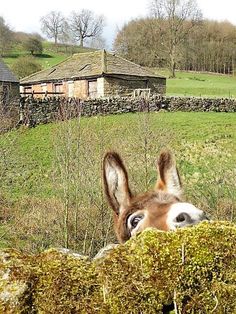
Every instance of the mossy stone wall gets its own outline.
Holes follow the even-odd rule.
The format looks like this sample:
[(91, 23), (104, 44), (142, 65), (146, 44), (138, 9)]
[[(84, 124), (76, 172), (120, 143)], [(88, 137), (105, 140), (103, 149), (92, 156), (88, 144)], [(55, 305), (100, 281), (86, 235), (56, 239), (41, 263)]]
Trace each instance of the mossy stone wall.
[(58, 250), (52, 249), (33, 256), (24, 254), (13, 250), (2, 251), (0, 255), (0, 313), (115, 313), (138, 314), (163, 313), (163, 306), (172, 304), (181, 313), (223, 313), (232, 314), (236, 313), (236, 226), (230, 223), (218, 222), (204, 222), (195, 227), (180, 229), (176, 232), (162, 232), (152, 229), (145, 231), (140, 235), (123, 245), (119, 245), (113, 249), (104, 257), (93, 260)]
[(35, 124), (46, 123), (69, 116), (72, 117), (80, 114), (83, 116), (92, 116), (101, 114), (105, 115), (110, 114), (117, 114), (131, 112), (138, 112), (147, 111), (154, 112), (164, 110), (173, 112), (176, 111), (203, 111), (226, 112), (236, 112), (236, 99), (217, 99), (195, 98), (178, 97), (156, 96), (151, 96), (148, 100), (136, 98), (137, 99), (127, 98), (102, 98), (83, 101), (76, 99), (54, 98), (34, 99), (36, 98), (22, 98), (20, 104), (20, 116), (25, 124)]

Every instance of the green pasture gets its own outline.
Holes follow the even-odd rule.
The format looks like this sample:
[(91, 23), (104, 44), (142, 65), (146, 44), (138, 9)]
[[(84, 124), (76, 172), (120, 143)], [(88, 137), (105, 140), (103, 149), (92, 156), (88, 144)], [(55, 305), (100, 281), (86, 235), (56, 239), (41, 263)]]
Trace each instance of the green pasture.
[(42, 125), (32, 129), (22, 128), (0, 135), (0, 247), (16, 247), (35, 253), (50, 246), (59, 247), (69, 247), (84, 254), (94, 255), (104, 244), (114, 242), (112, 211), (108, 207), (103, 194), (102, 171), (102, 159), (107, 150), (117, 150), (123, 157), (128, 170), (131, 189), (137, 192), (143, 192), (153, 187), (157, 179), (156, 163), (158, 155), (162, 149), (169, 149), (174, 153), (184, 187), (184, 199), (203, 209), (213, 219), (236, 221), (236, 192), (235, 185), (236, 167), (236, 121), (234, 113), (208, 113), (160, 112), (156, 113), (140, 113), (90, 117)]
[(217, 98), (221, 97), (226, 98), (236, 98), (236, 76), (225, 75), (213, 73), (186, 72), (182, 71), (176, 71), (176, 78), (172, 79), (168, 78), (168, 70), (158, 70), (158, 69), (154, 71), (167, 77), (167, 95), (176, 96), (189, 96)]
[[(180, 157), (184, 171), (201, 168), (198, 158), (201, 151), (208, 147), (213, 150), (213, 156), (210, 151), (207, 159), (212, 160), (212, 169), (217, 169), (219, 162), (218, 155), (226, 155), (224, 164), (220, 163), (221, 167), (227, 167), (232, 170), (235, 166), (236, 158), (236, 123), (235, 114), (225, 113), (190, 113), (176, 112), (172, 113), (128, 114), (100, 117), (82, 118), (80, 122), (80, 133), (76, 135), (85, 146), (87, 140), (94, 155), (100, 149), (102, 153), (109, 149), (116, 149), (122, 153), (127, 154), (138, 161), (138, 154), (142, 149), (143, 142), (148, 141), (147, 151), (151, 146), (151, 152), (146, 153), (157, 154), (162, 147), (167, 147), (174, 151), (176, 155)], [(21, 129), (2, 136), (0, 140), (0, 150), (8, 149), (10, 161), (7, 167), (6, 177), (1, 181), (0, 188), (13, 198), (25, 195), (33, 195), (43, 197), (54, 195), (52, 184), (50, 182), (50, 174), (53, 170), (53, 160), (55, 156), (55, 137), (62, 132), (63, 128), (76, 124), (75, 121), (41, 125), (32, 129)], [(191, 164), (188, 159), (184, 160), (185, 149), (197, 164)], [(11, 174), (16, 176), (8, 183), (7, 179)]]

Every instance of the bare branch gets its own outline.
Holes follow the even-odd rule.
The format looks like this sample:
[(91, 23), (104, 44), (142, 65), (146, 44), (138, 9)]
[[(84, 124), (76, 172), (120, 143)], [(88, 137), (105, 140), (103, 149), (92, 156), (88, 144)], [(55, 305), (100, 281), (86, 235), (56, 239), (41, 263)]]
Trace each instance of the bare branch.
[(61, 12), (57, 11), (52, 11), (40, 19), (41, 25), (41, 29), (44, 34), (49, 38), (53, 38), (55, 43), (56, 44), (57, 44), (59, 37), (63, 35), (65, 31), (66, 25), (66, 21), (64, 17)]
[[(166, 43), (166, 47), (165, 47), (169, 54), (169, 65), (171, 73), (171, 77), (175, 77), (175, 71), (177, 55), (177, 51), (180, 45), (189, 33), (194, 26), (201, 18), (201, 13), (198, 8), (196, 0), (152, 0), (150, 4), (150, 15), (155, 19), (159, 21), (160, 34), (163, 33), (166, 39), (162, 41)], [(161, 30), (164, 29), (164, 31)]]
[(73, 35), (76, 40), (80, 42), (80, 46), (82, 47), (86, 38), (95, 38), (101, 35), (104, 27), (105, 21), (105, 19), (103, 15), (97, 16), (96, 17), (92, 11), (83, 9), (79, 12), (72, 11), (70, 18), (70, 25), (73, 32)]

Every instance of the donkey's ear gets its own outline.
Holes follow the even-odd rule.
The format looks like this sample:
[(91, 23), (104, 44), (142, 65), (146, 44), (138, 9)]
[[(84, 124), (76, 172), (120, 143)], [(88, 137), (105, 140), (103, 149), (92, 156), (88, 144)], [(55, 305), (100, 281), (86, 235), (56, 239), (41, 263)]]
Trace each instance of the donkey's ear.
[(162, 151), (158, 160), (158, 170), (160, 178), (157, 182), (156, 187), (157, 190), (162, 190), (166, 192), (174, 195), (179, 198), (180, 196), (181, 198), (182, 190), (182, 186), (177, 167), (174, 158), (170, 152), (168, 151)]
[(125, 167), (122, 160), (119, 155), (115, 152), (108, 152), (105, 156), (103, 162), (103, 167), (104, 187), (107, 198), (110, 205), (118, 216), (130, 203), (131, 197), (131, 192), (129, 188), (128, 181), (128, 175)]

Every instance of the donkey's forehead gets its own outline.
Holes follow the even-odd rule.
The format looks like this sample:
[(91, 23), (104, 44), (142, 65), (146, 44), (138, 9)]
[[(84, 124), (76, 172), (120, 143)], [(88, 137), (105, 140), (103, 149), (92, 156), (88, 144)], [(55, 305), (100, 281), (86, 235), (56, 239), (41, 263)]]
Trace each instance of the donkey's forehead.
[(164, 191), (157, 191), (159, 192), (151, 191), (153, 192), (148, 192), (137, 196), (132, 200), (131, 205), (136, 205), (136, 204), (140, 206), (146, 206), (151, 203), (157, 203), (161, 205), (165, 205), (171, 203), (179, 201), (179, 199), (175, 196), (171, 194), (163, 192)]
[[(152, 191), (154, 192), (148, 192), (144, 194), (134, 197), (131, 201), (130, 205), (123, 210), (119, 216), (116, 224), (116, 228), (119, 239), (123, 242), (127, 241), (131, 235), (127, 225), (127, 221), (128, 217), (129, 217), (135, 213), (142, 214), (146, 217), (152, 222), (157, 222), (161, 225), (164, 221), (166, 225), (166, 217), (172, 205), (180, 201), (179, 199), (172, 195), (162, 192), (158, 192)], [(152, 225), (157, 228), (161, 230), (160, 226), (156, 226)]]
[(180, 201), (178, 198), (171, 194), (166, 193), (161, 191), (159, 192), (151, 191), (153, 192), (148, 192), (137, 196), (133, 198), (130, 204), (126, 209), (124, 213), (125, 217), (126, 216), (140, 210), (142, 210), (155, 207), (155, 208), (159, 207), (160, 208), (164, 207), (166, 208), (172, 205), (172, 204)]

